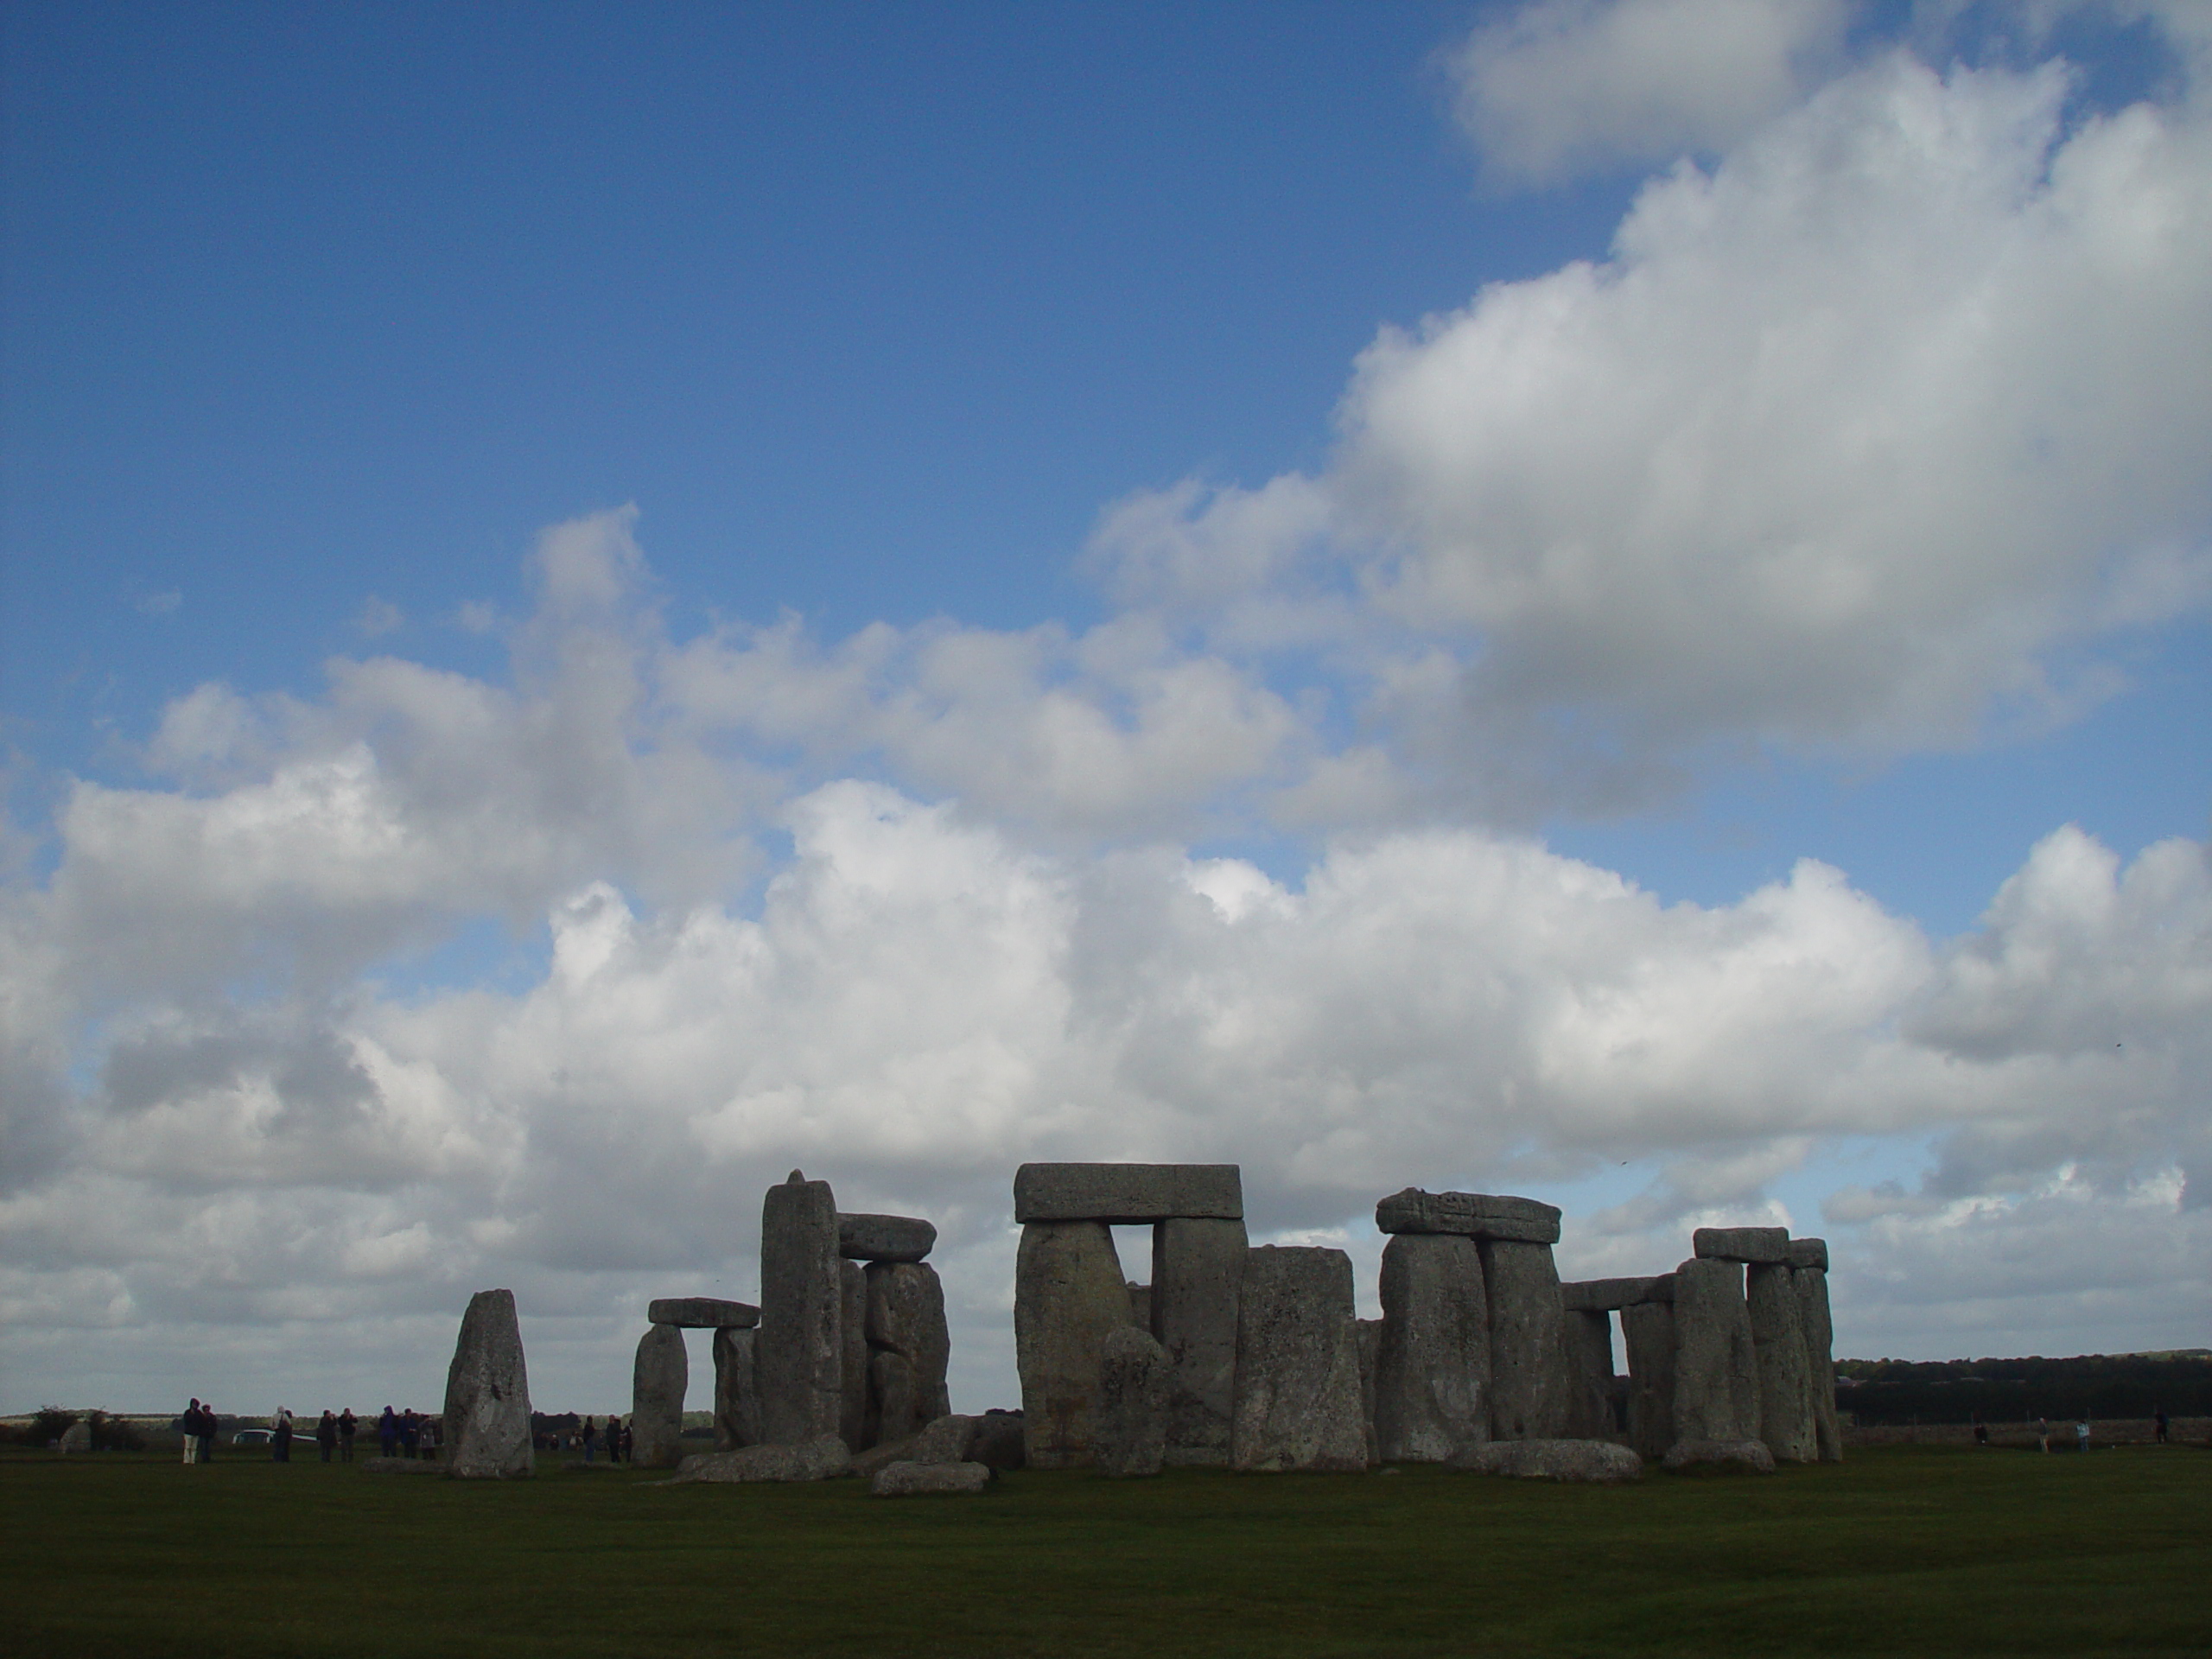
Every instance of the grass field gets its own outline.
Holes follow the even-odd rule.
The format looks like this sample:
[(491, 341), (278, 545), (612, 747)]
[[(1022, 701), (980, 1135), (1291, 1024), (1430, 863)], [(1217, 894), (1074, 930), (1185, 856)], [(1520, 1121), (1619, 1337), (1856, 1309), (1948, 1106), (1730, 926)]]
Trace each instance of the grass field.
[(980, 1497), (874, 1501), (852, 1479), (805, 1486), (656, 1485), (650, 1473), (548, 1470), (531, 1483), (472, 1484), (236, 1458), (200, 1469), (133, 1455), (0, 1457), (0, 1535), (10, 1653), (150, 1655), (1378, 1655), (2212, 1652), (2212, 1451), (2181, 1446), (2069, 1456), (1906, 1446), (1763, 1478), (1652, 1475), (1631, 1488), (1556, 1487), (1416, 1470), (1363, 1477), (1240, 1477), (1196, 1470), (1126, 1484), (1082, 1473), (1015, 1473)]

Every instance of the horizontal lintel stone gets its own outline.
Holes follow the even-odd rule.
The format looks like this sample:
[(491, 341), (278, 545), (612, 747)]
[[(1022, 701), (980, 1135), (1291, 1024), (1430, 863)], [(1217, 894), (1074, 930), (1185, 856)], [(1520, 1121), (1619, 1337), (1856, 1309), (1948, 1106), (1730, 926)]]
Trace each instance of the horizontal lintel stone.
[(1673, 1286), (1671, 1275), (1621, 1277), (1561, 1283), (1562, 1308), (1569, 1312), (1609, 1312), (1648, 1302), (1672, 1300)]
[(1698, 1258), (1749, 1263), (1780, 1264), (1787, 1262), (1789, 1242), (1787, 1228), (1748, 1226), (1730, 1228), (1699, 1228), (1693, 1232), (1694, 1255)]
[(760, 1309), (754, 1306), (733, 1300), (702, 1297), (655, 1299), (649, 1303), (648, 1318), (652, 1324), (696, 1329), (753, 1328), (760, 1324)]
[(1496, 1241), (1548, 1244), (1559, 1242), (1560, 1214), (1559, 1208), (1525, 1198), (1452, 1192), (1432, 1193), (1409, 1187), (1377, 1203), (1376, 1226), (1383, 1233), (1450, 1234)]
[(1826, 1271), (1828, 1267), (1828, 1255), (1826, 1240), (1820, 1238), (1802, 1238), (1789, 1240), (1788, 1247), (1788, 1262), (1792, 1268), (1812, 1268)]
[(1129, 1226), (1178, 1218), (1240, 1220), (1243, 1217), (1240, 1170), (1237, 1165), (1165, 1165), (1124, 1163), (1027, 1163), (1019, 1167), (1014, 1182), (1015, 1219), (1018, 1223), (1091, 1221)]
[(898, 1216), (838, 1212), (837, 1220), (840, 1255), (849, 1260), (912, 1263), (924, 1262), (933, 1247), (938, 1235), (933, 1224), (925, 1219)]

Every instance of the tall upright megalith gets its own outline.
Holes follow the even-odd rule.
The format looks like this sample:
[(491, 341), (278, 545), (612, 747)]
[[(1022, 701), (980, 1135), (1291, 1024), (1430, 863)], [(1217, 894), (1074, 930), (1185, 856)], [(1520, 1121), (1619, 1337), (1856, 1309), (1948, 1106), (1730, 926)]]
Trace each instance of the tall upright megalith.
[(688, 1357), (682, 1328), (671, 1324), (653, 1323), (640, 1341), (634, 1359), (632, 1408), (632, 1461), (641, 1467), (673, 1467), (681, 1457), (682, 1416), (688, 1384)]
[(511, 1289), (476, 1292), (466, 1310), (448, 1373), (443, 1417), (447, 1472), (456, 1478), (508, 1478), (531, 1476), (534, 1467), (528, 1385), (516, 1306)]
[(1103, 1473), (1118, 1478), (1158, 1475), (1165, 1461), (1169, 1371), (1165, 1350), (1149, 1332), (1132, 1325), (1109, 1332), (1103, 1346), (1097, 1410), (1094, 1427), (1094, 1462)]
[(1014, 1310), (1017, 1360), (1023, 1400), (1025, 1459), (1032, 1468), (1064, 1468), (1090, 1463), (1103, 1345), (1111, 1331), (1134, 1323), (1129, 1299), (1109, 1224), (1100, 1221), (1029, 1222), (1024, 1225), (1017, 1256)]
[(865, 1334), (871, 1374), (868, 1440), (872, 1446), (905, 1438), (950, 1412), (947, 1380), (950, 1344), (942, 1285), (935, 1269), (925, 1262), (874, 1262), (865, 1268)]
[(1154, 1224), (1154, 1273), (1149, 1298), (1150, 1327), (1166, 1354), (1167, 1393), (1165, 1460), (1171, 1465), (1225, 1465), (1229, 1460), (1234, 1400), (1238, 1306), (1249, 1241), (1243, 1220), (1217, 1217), (1170, 1217)]
[(871, 1443), (866, 1433), (869, 1399), (870, 1353), (866, 1328), (868, 1295), (866, 1270), (859, 1262), (846, 1258), (840, 1262), (840, 1295), (841, 1380), (839, 1433), (850, 1452), (857, 1452)]
[(1249, 1250), (1241, 1287), (1236, 1400), (1232, 1421), (1231, 1467), (1242, 1471), (1362, 1471), (1367, 1466), (1368, 1433), (1364, 1424), (1351, 1263), (1344, 1251), (1323, 1248), (1267, 1246)]
[(1627, 1432), (1630, 1447), (1648, 1461), (1660, 1461), (1675, 1443), (1675, 1372), (1677, 1346), (1671, 1279), (1668, 1280), (1664, 1300), (1656, 1296), (1622, 1306), (1620, 1313), (1629, 1382), (1627, 1403)]
[(1800, 1302), (1801, 1326), (1806, 1344), (1808, 1385), (1814, 1408), (1816, 1454), (1821, 1462), (1841, 1461), (1842, 1451), (1832, 1351), (1833, 1327), (1827, 1280), (1828, 1259), (1825, 1240), (1813, 1238), (1791, 1240), (1789, 1247), (1793, 1284)]
[(1676, 1441), (1742, 1442), (1759, 1439), (1759, 1381), (1740, 1262), (1698, 1256), (1681, 1263), (1674, 1274), (1676, 1349), (1674, 1383), (1674, 1430)]
[(1489, 1441), (1491, 1381), (1489, 1314), (1479, 1251), (1473, 1239), (1463, 1236), (1401, 1234), (1391, 1236), (1381, 1257), (1380, 1293), (1383, 1312), (1374, 1362), (1373, 1411), (1377, 1456), (1384, 1462), (1443, 1462), (1460, 1449)]
[(1746, 1268), (1746, 1303), (1759, 1379), (1760, 1438), (1777, 1461), (1811, 1462), (1817, 1459), (1815, 1410), (1800, 1300), (1794, 1284), (1794, 1269), (1786, 1263), (1753, 1263)]
[(841, 1434), (843, 1426), (845, 1355), (842, 1337), (842, 1281), (837, 1211), (830, 1183), (807, 1179), (795, 1169), (785, 1183), (767, 1189), (762, 1215), (760, 1321), (755, 1354), (764, 1440), (771, 1444), (798, 1444)]
[(755, 1369), (756, 1328), (716, 1327), (712, 1333), (712, 1353), (715, 1372), (715, 1446), (718, 1450), (739, 1450), (761, 1442), (761, 1426)]

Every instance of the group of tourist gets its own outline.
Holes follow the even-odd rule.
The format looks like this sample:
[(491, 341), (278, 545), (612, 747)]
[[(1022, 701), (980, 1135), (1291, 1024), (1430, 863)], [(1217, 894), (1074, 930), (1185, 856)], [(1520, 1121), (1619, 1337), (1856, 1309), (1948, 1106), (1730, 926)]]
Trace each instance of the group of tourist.
[(188, 1465), (209, 1462), (212, 1458), (214, 1441), (219, 1427), (218, 1417), (212, 1406), (194, 1396), (176, 1423), (182, 1438), (182, 1462)]
[(596, 1461), (602, 1452), (608, 1462), (629, 1462), (634, 1434), (618, 1414), (610, 1414), (602, 1427), (594, 1417), (585, 1417), (579, 1425), (573, 1417), (541, 1421), (533, 1436), (533, 1445), (537, 1451), (552, 1452), (582, 1449), (587, 1462)]
[(439, 1443), (439, 1421), (410, 1408), (397, 1413), (387, 1403), (378, 1420), (378, 1433), (382, 1456), (388, 1458), (435, 1459)]

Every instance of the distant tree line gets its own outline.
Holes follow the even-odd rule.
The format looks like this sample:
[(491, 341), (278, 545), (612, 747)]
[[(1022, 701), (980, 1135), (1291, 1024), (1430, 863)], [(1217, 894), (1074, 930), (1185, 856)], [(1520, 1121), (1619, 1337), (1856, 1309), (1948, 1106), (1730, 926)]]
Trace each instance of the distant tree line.
[(2037, 1419), (2144, 1419), (2162, 1409), (2173, 1417), (2212, 1415), (2212, 1350), (2175, 1353), (1915, 1362), (1847, 1359), (1837, 1361), (1839, 1408), (1862, 1426), (2031, 1421)]

